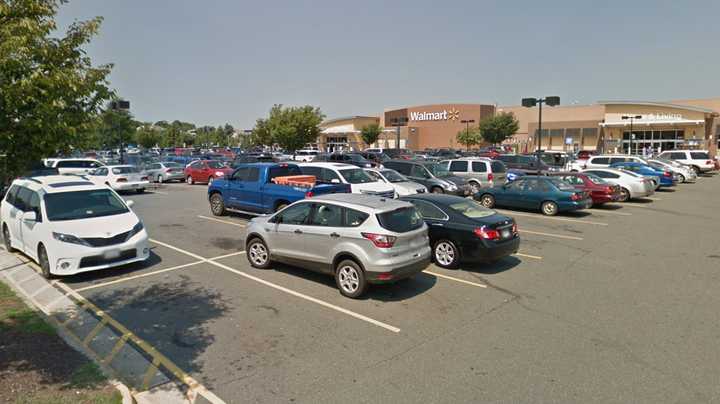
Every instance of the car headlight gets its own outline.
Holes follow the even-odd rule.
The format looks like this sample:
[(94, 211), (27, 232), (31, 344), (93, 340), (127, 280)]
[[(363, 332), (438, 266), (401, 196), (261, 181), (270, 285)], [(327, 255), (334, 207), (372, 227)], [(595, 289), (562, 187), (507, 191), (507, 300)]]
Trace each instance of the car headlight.
[(224, 176), (224, 172), (220, 171), (216, 171), (215, 174), (217, 176)]
[(80, 238), (73, 235), (66, 234), (54, 232), (52, 234), (55, 239), (59, 241), (69, 243), (81, 245), (89, 247), (91, 247), (91, 245), (84, 240)]
[(142, 221), (139, 221), (133, 228), (129, 233), (127, 237), (126, 236), (126, 240), (128, 240), (140, 232), (144, 229), (144, 225), (143, 225)]
[(450, 183), (448, 187), (448, 189), (453, 191), (458, 189), (458, 186), (456, 184)]

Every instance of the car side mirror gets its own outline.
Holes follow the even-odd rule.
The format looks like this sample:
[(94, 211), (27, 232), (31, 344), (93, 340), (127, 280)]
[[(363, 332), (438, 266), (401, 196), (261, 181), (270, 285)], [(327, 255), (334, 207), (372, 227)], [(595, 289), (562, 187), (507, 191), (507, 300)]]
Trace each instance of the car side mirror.
[(134, 202), (133, 200), (129, 200), (127, 202), (126, 200), (126, 205), (128, 208), (132, 208), (130, 207), (134, 206)]
[(333, 184), (340, 184), (340, 180), (338, 179), (332, 179), (330, 182)]
[(32, 222), (36, 222), (37, 220), (37, 215), (35, 211), (29, 211), (24, 213), (23, 218), (24, 221)]

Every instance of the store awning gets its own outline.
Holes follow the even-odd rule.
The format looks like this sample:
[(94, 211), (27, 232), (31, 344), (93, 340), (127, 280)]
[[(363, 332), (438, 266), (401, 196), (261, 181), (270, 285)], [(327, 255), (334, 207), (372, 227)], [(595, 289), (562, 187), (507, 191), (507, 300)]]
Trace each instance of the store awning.
[[(686, 119), (668, 120), (650, 120), (645, 119), (641, 120), (633, 120), (633, 128), (640, 128), (650, 126), (679, 126), (702, 125), (706, 122), (703, 120), (690, 120)], [(598, 123), (602, 127), (630, 127), (630, 120), (623, 120), (625, 121), (604, 122)]]

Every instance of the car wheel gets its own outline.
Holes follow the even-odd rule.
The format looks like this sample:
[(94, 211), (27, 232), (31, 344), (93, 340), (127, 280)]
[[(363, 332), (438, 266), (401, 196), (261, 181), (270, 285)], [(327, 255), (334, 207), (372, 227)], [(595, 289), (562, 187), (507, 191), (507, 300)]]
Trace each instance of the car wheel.
[(441, 267), (446, 268), (456, 268), (460, 258), (458, 250), (453, 242), (448, 240), (439, 240), (435, 245), (433, 249), (433, 256), (436, 264)]
[(38, 262), (41, 269), (42, 275), (44, 278), (49, 279), (53, 276), (50, 272), (50, 265), (48, 256), (45, 247), (41, 244), (38, 248)]
[(628, 189), (624, 188), (621, 188), (620, 193), (621, 195), (619, 201), (622, 202), (626, 202), (631, 199), (631, 195)]
[(685, 183), (686, 181), (686, 177), (682, 174), (678, 174), (678, 181), (681, 183)]
[(188, 185), (192, 185), (194, 184), (194, 180), (193, 180), (192, 176), (187, 176), (186, 181), (186, 182)]
[(440, 187), (436, 186), (431, 188), (431, 192), (436, 194), (440, 194), (444, 193), (444, 190)]
[(253, 238), (247, 245), (246, 250), (246, 255), (249, 262), (254, 268), (263, 269), (267, 269), (270, 265), (270, 257), (268, 248), (264, 241), (258, 238)]
[(209, 176), (208, 182), (208, 186), (212, 185), (212, 184), (214, 180), (215, 179), (211, 176), (210, 178)]
[(12, 252), (17, 251), (12, 247), (11, 242), (11, 238), (7, 225), (3, 225), (3, 243), (5, 248), (7, 252)]
[(140, 188), (136, 190), (137, 195), (138, 194), (141, 194), (145, 192), (145, 189), (144, 188)]
[(473, 195), (481, 191), (482, 188), (478, 182), (473, 181), (469, 183), (471, 191)]
[(495, 204), (495, 197), (489, 194), (483, 194), (480, 199), (480, 203), (485, 207), (490, 209), (494, 208)]
[(542, 203), (541, 207), (541, 211), (544, 215), (549, 216), (553, 216), (557, 214), (558, 212), (558, 205), (554, 202), (550, 201), (546, 201)]
[(364, 272), (360, 266), (355, 262), (351, 260), (343, 260), (336, 266), (335, 275), (336, 283), (342, 295), (351, 298), (357, 298), (363, 295), (367, 288), (367, 283)]
[(216, 193), (211, 196), (210, 201), (211, 210), (214, 216), (221, 216), (225, 215), (226, 211), (223, 198), (221, 194)]
[(697, 166), (692, 166), (692, 170), (694, 171), (696, 175), (699, 175), (700, 173), (701, 172), (699, 167)]

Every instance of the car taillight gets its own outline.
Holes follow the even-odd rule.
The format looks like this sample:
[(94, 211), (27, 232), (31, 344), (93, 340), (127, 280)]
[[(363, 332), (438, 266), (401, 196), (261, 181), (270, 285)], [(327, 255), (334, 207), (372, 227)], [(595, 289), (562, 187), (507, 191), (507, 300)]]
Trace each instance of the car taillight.
[(578, 200), (582, 199), (582, 194), (577, 193), (573, 193), (570, 197), (570, 199), (574, 201), (578, 201)]
[(308, 198), (315, 196), (313, 195), (315, 194), (311, 191), (308, 191), (305, 193), (305, 197)]
[(663, 176), (667, 177), (671, 177), (673, 175), (670, 172), (666, 171), (664, 173), (663, 171)]
[(141, 176), (141, 181), (148, 181), (148, 177), (147, 176), (143, 176), (142, 178)]
[(118, 182), (127, 182), (127, 179), (125, 178), (119, 178), (115, 181)]
[(379, 248), (392, 248), (397, 238), (394, 236), (385, 235), (373, 233), (360, 233), (363, 237), (373, 242), (374, 245)]
[(515, 236), (516, 235), (518, 234), (518, 227), (517, 223), (513, 223), (512, 228), (512, 232)]
[(494, 179), (494, 175), (491, 173), (489, 173), (488, 176), (488, 181), (492, 181)]
[(487, 228), (486, 226), (483, 226), (479, 228), (475, 228), (473, 232), (478, 237), (482, 239), (491, 240), (496, 240), (500, 239), (500, 233), (496, 230)]
[(606, 188), (605, 191), (605, 192), (609, 194), (613, 193), (613, 188), (610, 186)]

